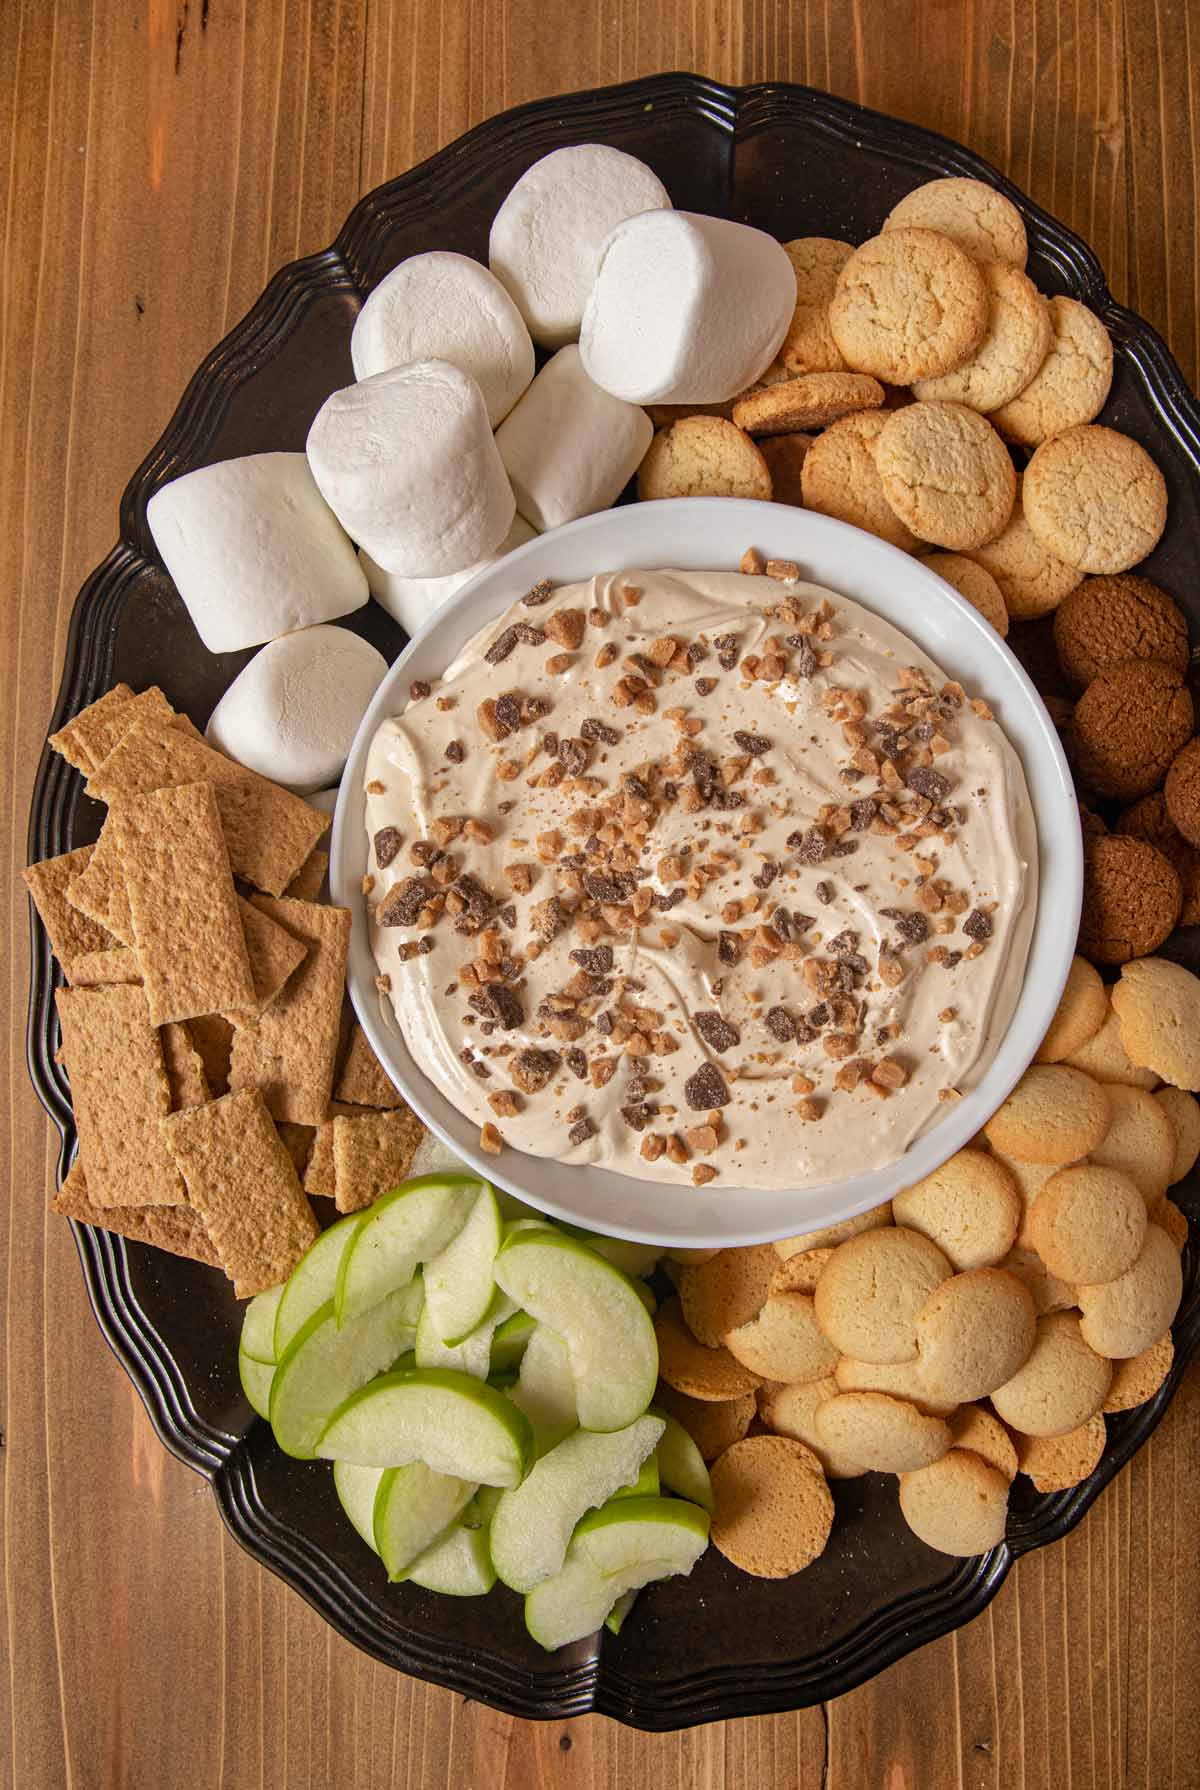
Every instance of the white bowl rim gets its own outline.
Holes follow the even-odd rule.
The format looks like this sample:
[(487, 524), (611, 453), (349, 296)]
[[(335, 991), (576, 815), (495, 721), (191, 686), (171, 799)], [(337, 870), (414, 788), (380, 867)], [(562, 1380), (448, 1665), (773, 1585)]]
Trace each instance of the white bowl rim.
[[(1056, 729), (1030, 678), (1006, 644), (977, 611), (920, 561), (868, 533), (808, 510), (751, 500), (701, 497), (638, 503), (591, 515), (537, 537), (477, 575), (438, 610), (396, 659), (362, 719), (343, 776), (333, 822), (330, 875), (333, 899), (353, 915), (347, 980), (353, 1007), (372, 1047), (406, 1101), (438, 1137), (476, 1173), (555, 1219), (629, 1240), (685, 1249), (742, 1246), (818, 1229), (861, 1214), (933, 1170), (975, 1136), (1027, 1067), (1054, 1014), (1074, 953), (1082, 891), (1083, 855), (1076, 792)], [(565, 1166), (508, 1147), (495, 1158), (480, 1151), (476, 1124), (459, 1114), (412, 1061), (392, 1012), (378, 992), (362, 880), (366, 866), (364, 771), (370, 744), (379, 723), (402, 710), (413, 678), (436, 679), (465, 642), (540, 578), (573, 583), (607, 570), (735, 570), (751, 542), (775, 557), (797, 561), (803, 577), (861, 602), (904, 631), (947, 672), (985, 695), (1023, 762), (1039, 836), (1038, 903), (1021, 990), (1008, 1027), (983, 1078), (893, 1164), (816, 1188), (776, 1191), (644, 1181), (587, 1165)]]

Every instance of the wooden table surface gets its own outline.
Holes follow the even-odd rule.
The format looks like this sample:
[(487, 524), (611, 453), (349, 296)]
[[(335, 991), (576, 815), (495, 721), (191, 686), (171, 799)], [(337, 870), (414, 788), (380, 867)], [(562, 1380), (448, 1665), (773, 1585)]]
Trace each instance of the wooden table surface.
[(392, 1673), (355, 1652), (226, 1537), (205, 1484), (166, 1454), (90, 1316), (68, 1227), (46, 1214), (57, 1151), (24, 1073), (28, 921), (21, 881), (31, 783), (55, 693), (74, 593), (117, 534), (117, 499), (203, 353), (242, 315), (278, 264), (328, 243), (355, 199), (494, 112), (534, 97), (682, 67), (727, 81), (800, 80), (936, 128), (982, 152), (1095, 246), (1115, 293), (1158, 326), (1194, 384), (1200, 340), (1197, 215), (1200, 15), (1183, 0), (575, 0), (92, 0), (0, 0), (0, 165), (3, 169), (3, 308), (0, 318), (0, 587), (6, 647), (0, 679), (0, 805), (7, 890), (2, 981), (7, 1261), (0, 1368), (4, 1401), (0, 1781), (28, 1790), (56, 1787), (480, 1790), (768, 1787), (1037, 1790), (1126, 1785), (1168, 1790), (1200, 1783), (1199, 1373), (1192, 1373), (1153, 1440), (1066, 1542), (1022, 1561), (986, 1615), (829, 1707), (664, 1736), (637, 1735), (603, 1718), (529, 1725)]

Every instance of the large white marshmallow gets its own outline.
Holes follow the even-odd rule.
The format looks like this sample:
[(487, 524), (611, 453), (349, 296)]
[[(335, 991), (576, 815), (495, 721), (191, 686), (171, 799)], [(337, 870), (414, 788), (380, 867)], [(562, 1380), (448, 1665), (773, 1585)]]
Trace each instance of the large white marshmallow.
[(332, 394), (316, 415), (307, 439), (307, 453), (317, 485), (348, 533), (388, 572), (430, 578), (462, 570), (495, 550), (511, 526), (515, 505), (477, 381), (444, 360), (429, 360), (385, 371)]
[(467, 568), (441, 578), (425, 579), (407, 578), (384, 571), (364, 550), (360, 550), (360, 558), (372, 595), (411, 636), (459, 589), (480, 571), (497, 562), (515, 548), (535, 538), (538, 531), (517, 513), (507, 536), (496, 551)]
[(644, 211), (670, 207), (671, 200), (663, 184), (645, 164), (622, 151), (595, 143), (557, 149), (534, 164), (517, 182), (497, 212), (490, 232), (489, 259), (491, 269), (510, 291), (536, 343), (553, 349), (578, 339), (584, 310), (595, 276), (599, 250), (608, 233), (623, 220)]
[(522, 317), (505, 287), (483, 265), (461, 254), (435, 250), (409, 258), (392, 270), (371, 293), (359, 314), (350, 340), (355, 377), (361, 380), (388, 369), (423, 360), (441, 359), (473, 376), (481, 389), (493, 429), (502, 421), (534, 376), (534, 347)]
[(317, 487), (304, 453), (272, 452), (220, 462), (183, 475), (158, 490), (147, 504), (147, 519), (154, 541), (205, 648), (214, 653), (246, 649), (292, 630), (341, 617), (363, 606), (368, 598), (367, 582), (350, 542)]
[(653, 437), (653, 426), (645, 411), (602, 390), (583, 371), (578, 344), (570, 344), (550, 359), (497, 433), (496, 440), (521, 512), (541, 532), (611, 506), (640, 463)]
[(229, 686), (209, 718), (206, 735), (210, 743), (241, 764), (303, 795), (339, 780), (359, 725), (388, 666), (381, 654), (364, 639), (344, 628), (317, 626), (278, 638), (254, 656)]
[(697, 213), (648, 212), (616, 227), (602, 246), (594, 285), (586, 309), (580, 342), (584, 365), (593, 380), (615, 395), (636, 403), (720, 403), (745, 390), (771, 364), (787, 332), (796, 302), (796, 280), (790, 259), (774, 237), (746, 225)]

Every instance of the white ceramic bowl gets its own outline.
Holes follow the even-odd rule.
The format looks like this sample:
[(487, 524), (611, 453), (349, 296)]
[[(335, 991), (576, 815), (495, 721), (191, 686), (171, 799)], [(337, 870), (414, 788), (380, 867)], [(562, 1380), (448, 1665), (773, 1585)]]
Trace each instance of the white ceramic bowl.
[[(1074, 950), (1082, 886), (1082, 847), (1073, 783), (1054, 727), (1032, 684), (1008, 648), (976, 611), (922, 564), (869, 534), (800, 508), (731, 499), (698, 498), (636, 504), (585, 518), (541, 536), (481, 573), (445, 604), (393, 665), (363, 719), (343, 779), (333, 827), (331, 881), (334, 899), (353, 912), (349, 973), (350, 996), (371, 1044), (408, 1102), (462, 1160), (503, 1188), (554, 1217), (617, 1236), (681, 1247), (744, 1245), (825, 1226), (869, 1209), (931, 1171), (973, 1136), (1025, 1070), (1054, 1012)], [(461, 1116), (414, 1064), (392, 1012), (377, 990), (362, 881), (367, 859), (363, 783), (367, 749), (379, 723), (404, 708), (411, 679), (436, 679), (468, 639), (539, 579), (570, 583), (607, 571), (672, 568), (734, 570), (751, 542), (768, 554), (798, 561), (804, 577), (854, 599), (904, 631), (950, 675), (984, 694), (1022, 760), (1036, 819), (1040, 853), (1038, 902), (1024, 982), (1009, 1028), (980, 1083), (893, 1164), (867, 1173), (854, 1173), (852, 1132), (847, 1138), (847, 1176), (834, 1183), (797, 1192), (654, 1183), (587, 1166), (567, 1166), (508, 1148), (497, 1158), (480, 1153), (477, 1125)]]

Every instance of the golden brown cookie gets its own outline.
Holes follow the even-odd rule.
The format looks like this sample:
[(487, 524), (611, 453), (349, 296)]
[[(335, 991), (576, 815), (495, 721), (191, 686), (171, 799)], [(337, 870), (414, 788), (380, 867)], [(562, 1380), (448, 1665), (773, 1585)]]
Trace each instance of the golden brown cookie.
[(1066, 1164), (1082, 1158), (1100, 1141), (1108, 1127), (1111, 1106), (1105, 1089), (1083, 1073), (1064, 1064), (1032, 1065), (983, 1129), (994, 1150), (1027, 1162)]
[[(1121, 1170), (1097, 1164), (1094, 1160), (1060, 1170), (1044, 1184), (1030, 1213), (1031, 1244), (1052, 1273), (1068, 1283), (1098, 1283), (1116, 1278), (1134, 1264), (1141, 1250), (1146, 1230), (1146, 1203), (1137, 1183)], [(1114, 1089), (1109, 1092), (1152, 1101), (1154, 1097), (1135, 1089)]]
[(1082, 1335), (1080, 1318), (1072, 1312), (1058, 1312), (1039, 1318), (1033, 1349), (1018, 1373), (991, 1394), (991, 1403), (1005, 1425), (1026, 1435), (1051, 1436), (1065, 1434), (1080, 1425), (1101, 1408), (1112, 1377), (1111, 1362), (1092, 1348)]
[[(1091, 1153), (1092, 1163), (1121, 1171), (1134, 1182), (1145, 1202), (1149, 1203), (1162, 1195), (1170, 1183), (1175, 1153), (1175, 1134), (1169, 1118), (1152, 1093), (1139, 1088), (1115, 1086), (1109, 1088), (1111, 1115), (1108, 1132)], [(1068, 1277), (1076, 1280), (1103, 1279), (1103, 1275), (1077, 1274)]]
[(1064, 673), (1077, 688), (1085, 688), (1102, 670), (1126, 660), (1152, 658), (1169, 665), (1182, 676), (1186, 672), (1191, 654), (1186, 619), (1169, 595), (1149, 579), (1131, 572), (1085, 579), (1065, 598), (1055, 614), (1054, 633), (1056, 651)]
[(815, 1416), (822, 1403), (839, 1393), (837, 1381), (831, 1378), (792, 1385), (769, 1383), (758, 1392), (758, 1406), (761, 1420), (771, 1432), (787, 1436), (803, 1443), (815, 1453), (828, 1478), (851, 1478), (860, 1476), (863, 1470), (858, 1464), (821, 1443), (816, 1427)]
[(1055, 1063), (1069, 1058), (1100, 1030), (1109, 1012), (1108, 995), (1098, 973), (1086, 959), (1077, 955), (1072, 961), (1055, 1016), (1035, 1056), (1037, 1063)]
[(1092, 1349), (1110, 1359), (1125, 1359), (1139, 1354), (1158, 1341), (1170, 1329), (1182, 1296), (1182, 1275), (1179, 1252), (1163, 1229), (1150, 1223), (1139, 1258), (1124, 1275), (1100, 1285), (1080, 1285), (1078, 1289), (1081, 1336)]
[(1190, 1234), (1189, 1221), (1180, 1208), (1166, 1195), (1162, 1195), (1151, 1203), (1147, 1215), (1150, 1223), (1156, 1225), (1165, 1232), (1180, 1254), (1187, 1245)]
[(1174, 1135), (1175, 1147), (1168, 1183), (1171, 1187), (1185, 1178), (1191, 1171), (1200, 1155), (1200, 1105), (1191, 1093), (1172, 1087), (1162, 1087), (1153, 1096), (1166, 1114)]
[(825, 1338), (816, 1319), (813, 1296), (797, 1291), (784, 1291), (770, 1295), (755, 1317), (728, 1333), (724, 1339), (727, 1350), (745, 1366), (765, 1380), (796, 1383), (828, 1377), (837, 1362), (838, 1352)]
[(817, 436), (806, 456), (801, 473), (802, 493), (805, 507), (859, 527), (911, 553), (918, 545), (916, 538), (898, 518), (885, 497), (874, 455), (874, 444), (892, 413), (875, 411), (846, 416)]
[(1133, 1408), (1145, 1402), (1157, 1392), (1167, 1377), (1174, 1359), (1173, 1341), (1169, 1332), (1135, 1356), (1116, 1362), (1108, 1395), (1102, 1408), (1106, 1412), (1116, 1412)]
[(918, 1231), (936, 1244), (956, 1271), (998, 1264), (1014, 1244), (1021, 1215), (1021, 1198), (1011, 1173), (997, 1157), (979, 1150), (963, 1148), (925, 1178), (893, 1196), (893, 1212), (896, 1224)]
[(799, 1252), (778, 1264), (773, 1274), (770, 1288), (772, 1292), (792, 1291), (813, 1294), (824, 1267), (833, 1252), (832, 1247), (823, 1247)]
[(1017, 1450), (1010, 1435), (1001, 1422), (986, 1407), (969, 1403), (958, 1407), (948, 1421), (954, 1447), (974, 1452), (1011, 1482), (1018, 1469)]
[(853, 245), (836, 239), (809, 236), (783, 244), (795, 271), (797, 295), (793, 317), (777, 358), (792, 374), (843, 370), (846, 364), (835, 342), (829, 326), (829, 306), (835, 291), (839, 273), (854, 251)]
[(917, 1315), (916, 1328), (922, 1381), (937, 1398), (959, 1403), (982, 1398), (1013, 1377), (1028, 1356), (1035, 1340), (1037, 1316), (1031, 1294), (1020, 1280), (1000, 1269), (986, 1268), (957, 1273), (937, 1288)]
[(979, 262), (988, 292), (988, 322), (984, 337), (972, 356), (952, 373), (915, 382), (914, 391), (919, 401), (941, 400), (959, 403), (984, 414), (996, 410), (1023, 390), (1042, 367), (1053, 336), (1049, 305), (1021, 269), (993, 259)]
[(1167, 492), (1164, 477), (1145, 449), (1129, 437), (1094, 423), (1057, 435), (1036, 448), (1024, 474), (1023, 501), (1028, 526), (1047, 549), (1082, 572), (1111, 573), (1127, 571), (1151, 552), (1162, 535), (1167, 515)]
[(1107, 1440), (1107, 1432), (1103, 1416), (1097, 1412), (1083, 1424), (1061, 1436), (1051, 1437), (1020, 1436), (1017, 1447), (1019, 1470), (1031, 1479), (1036, 1489), (1043, 1494), (1066, 1490), (1087, 1477), (1099, 1463)]
[(971, 557), (993, 576), (1000, 590), (1010, 617), (1014, 619), (1034, 619), (1053, 610), (1080, 581), (1081, 574), (1048, 550), (1034, 536), (1024, 515), (1020, 482), (1019, 478), (1008, 525), (997, 538), (974, 551)]
[(1067, 1060), (1069, 1066), (1082, 1070), (1096, 1080), (1105, 1084), (1117, 1083), (1154, 1090), (1160, 1079), (1156, 1072), (1131, 1063), (1122, 1041), (1118, 1019), (1110, 1000), (1108, 1014), (1100, 1030)]
[(1076, 1302), (1074, 1287), (1052, 1275), (1035, 1251), (1028, 1246), (1017, 1246), (1001, 1265), (1005, 1271), (1020, 1280), (1030, 1294), (1039, 1318), (1051, 1312), (1064, 1311), (1073, 1308)]
[(1085, 854), (1083, 900), (1078, 943), (1080, 951), (1094, 963), (1121, 964), (1156, 951), (1178, 923), (1182, 897), (1180, 881), (1175, 869), (1163, 854), (1142, 841), (1115, 834), (1092, 842)]
[(1156, 790), (1138, 799), (1118, 815), (1115, 829), (1118, 833), (1143, 840), (1157, 848), (1171, 862), (1180, 878), (1182, 895), (1182, 905), (1178, 924), (1187, 926), (1200, 923), (1200, 853), (1184, 839), (1170, 818), (1164, 790)]
[(1200, 847), (1200, 738), (1192, 740), (1178, 751), (1167, 773), (1164, 789), (1165, 800), (1170, 819), (1186, 841), (1196, 847)]
[(1120, 979), (1110, 992), (1123, 1044), (1132, 1062), (1150, 1070), (1173, 1086), (1196, 1092), (1200, 1087), (1200, 980), (1185, 968), (1161, 958), (1147, 958), (1124, 965)]
[(894, 228), (858, 247), (840, 271), (829, 311), (830, 330), (847, 366), (895, 385), (910, 385), (915, 380), (953, 371), (975, 351), (985, 333), (988, 313), (987, 288), (974, 260), (947, 238), (927, 229)]
[(799, 1253), (829, 1246), (835, 1247), (849, 1238), (863, 1232), (891, 1225), (893, 1221), (891, 1202), (889, 1201), (856, 1216), (838, 1223), (777, 1240), (772, 1246), (782, 1260), (787, 1260)]
[(655, 1315), (654, 1325), (658, 1342), (660, 1376), (668, 1385), (692, 1398), (721, 1402), (735, 1399), (757, 1388), (760, 1378), (737, 1362), (724, 1348), (709, 1348), (696, 1341), (685, 1323), (678, 1298), (674, 1297), (662, 1304)]
[(899, 1496), (901, 1512), (912, 1531), (929, 1546), (951, 1555), (965, 1557), (985, 1553), (1005, 1540), (1009, 1481), (1002, 1472), (970, 1450), (952, 1448), (938, 1462), (900, 1477)]
[(1016, 397), (993, 413), (993, 422), (1004, 438), (1018, 445), (1034, 447), (1062, 431), (1091, 422), (1100, 413), (1110, 391), (1113, 369), (1113, 348), (1107, 330), (1095, 314), (1077, 300), (1056, 295), (1049, 302), (1052, 338), (1046, 357), (1031, 381)]
[(802, 472), (805, 459), (814, 438), (804, 432), (762, 437), (758, 444), (771, 476), (774, 502), (803, 508)]
[(874, 1391), (905, 1400), (927, 1415), (947, 1418), (955, 1408), (955, 1401), (938, 1397), (928, 1387), (922, 1374), (920, 1359), (898, 1364), (867, 1363), (845, 1355), (839, 1357), (833, 1375), (839, 1389), (845, 1392), (860, 1391)]
[(921, 1413), (915, 1405), (876, 1391), (843, 1393), (820, 1404), (814, 1418), (823, 1446), (859, 1462), (865, 1471), (900, 1473), (916, 1470), (940, 1458), (951, 1447), (951, 1432), (943, 1419)]
[(1192, 698), (1178, 671), (1156, 660), (1126, 660), (1105, 668), (1092, 681), (1075, 705), (1070, 740), (1074, 766), (1081, 782), (1098, 794), (1128, 802), (1154, 789), (1166, 777), (1176, 756), (1190, 739), (1195, 720)]
[(754, 442), (732, 422), (719, 417), (689, 416), (656, 434), (638, 470), (638, 497), (643, 500), (705, 495), (771, 500), (772, 494), (771, 478), (764, 458)]
[(721, 1348), (725, 1333), (752, 1319), (762, 1307), (770, 1289), (771, 1275), (779, 1263), (771, 1244), (724, 1250), (700, 1266), (681, 1268), (676, 1281), (684, 1320), (698, 1341), (711, 1348)]
[(732, 1400), (716, 1401), (692, 1399), (661, 1382), (656, 1390), (654, 1403), (676, 1419), (691, 1436), (706, 1463), (716, 1459), (726, 1448), (746, 1434), (757, 1410), (755, 1394), (750, 1392)]
[(924, 556), (922, 562), (953, 588), (980, 613), (1003, 638), (1008, 635), (1009, 617), (1000, 588), (986, 568), (962, 554), (947, 552), (938, 552)]
[(1010, 1172), (1017, 1187), (1022, 1206), (1014, 1248), (1019, 1249), (1031, 1247), (1030, 1223), (1032, 1211), (1042, 1187), (1062, 1165), (1025, 1163), (1013, 1158), (994, 1153)]
[(819, 1556), (827, 1543), (834, 1516), (833, 1501), (824, 1477), (811, 1466), (808, 1449), (787, 1438), (771, 1435), (750, 1437), (735, 1443), (715, 1462), (711, 1474), (714, 1507), (710, 1537), (719, 1551), (742, 1571), (764, 1578), (784, 1578), (800, 1571)]
[(916, 1231), (894, 1227), (865, 1232), (841, 1244), (825, 1266), (814, 1295), (816, 1315), (823, 1332), (839, 1352), (866, 1361), (885, 1363), (911, 1361), (917, 1354), (916, 1315), (932, 1292), (953, 1270), (941, 1250)]
[(980, 547), (1002, 533), (1009, 521), (1016, 490), (1016, 475), (1007, 450), (990, 424), (976, 412), (960, 404), (919, 402), (892, 413), (873, 447), (885, 497), (902, 522), (919, 538), (958, 551)]
[(848, 414), (882, 407), (884, 392), (881, 383), (867, 375), (847, 371), (806, 373), (744, 395), (733, 406), (733, 422), (753, 437), (772, 436), (821, 429)]
[(923, 183), (901, 199), (884, 220), (883, 231), (916, 227), (936, 231), (953, 241), (975, 260), (999, 262), (1022, 270), (1026, 264), (1027, 246), (1025, 227), (1019, 211), (1004, 195), (985, 183), (968, 177), (943, 177)]

